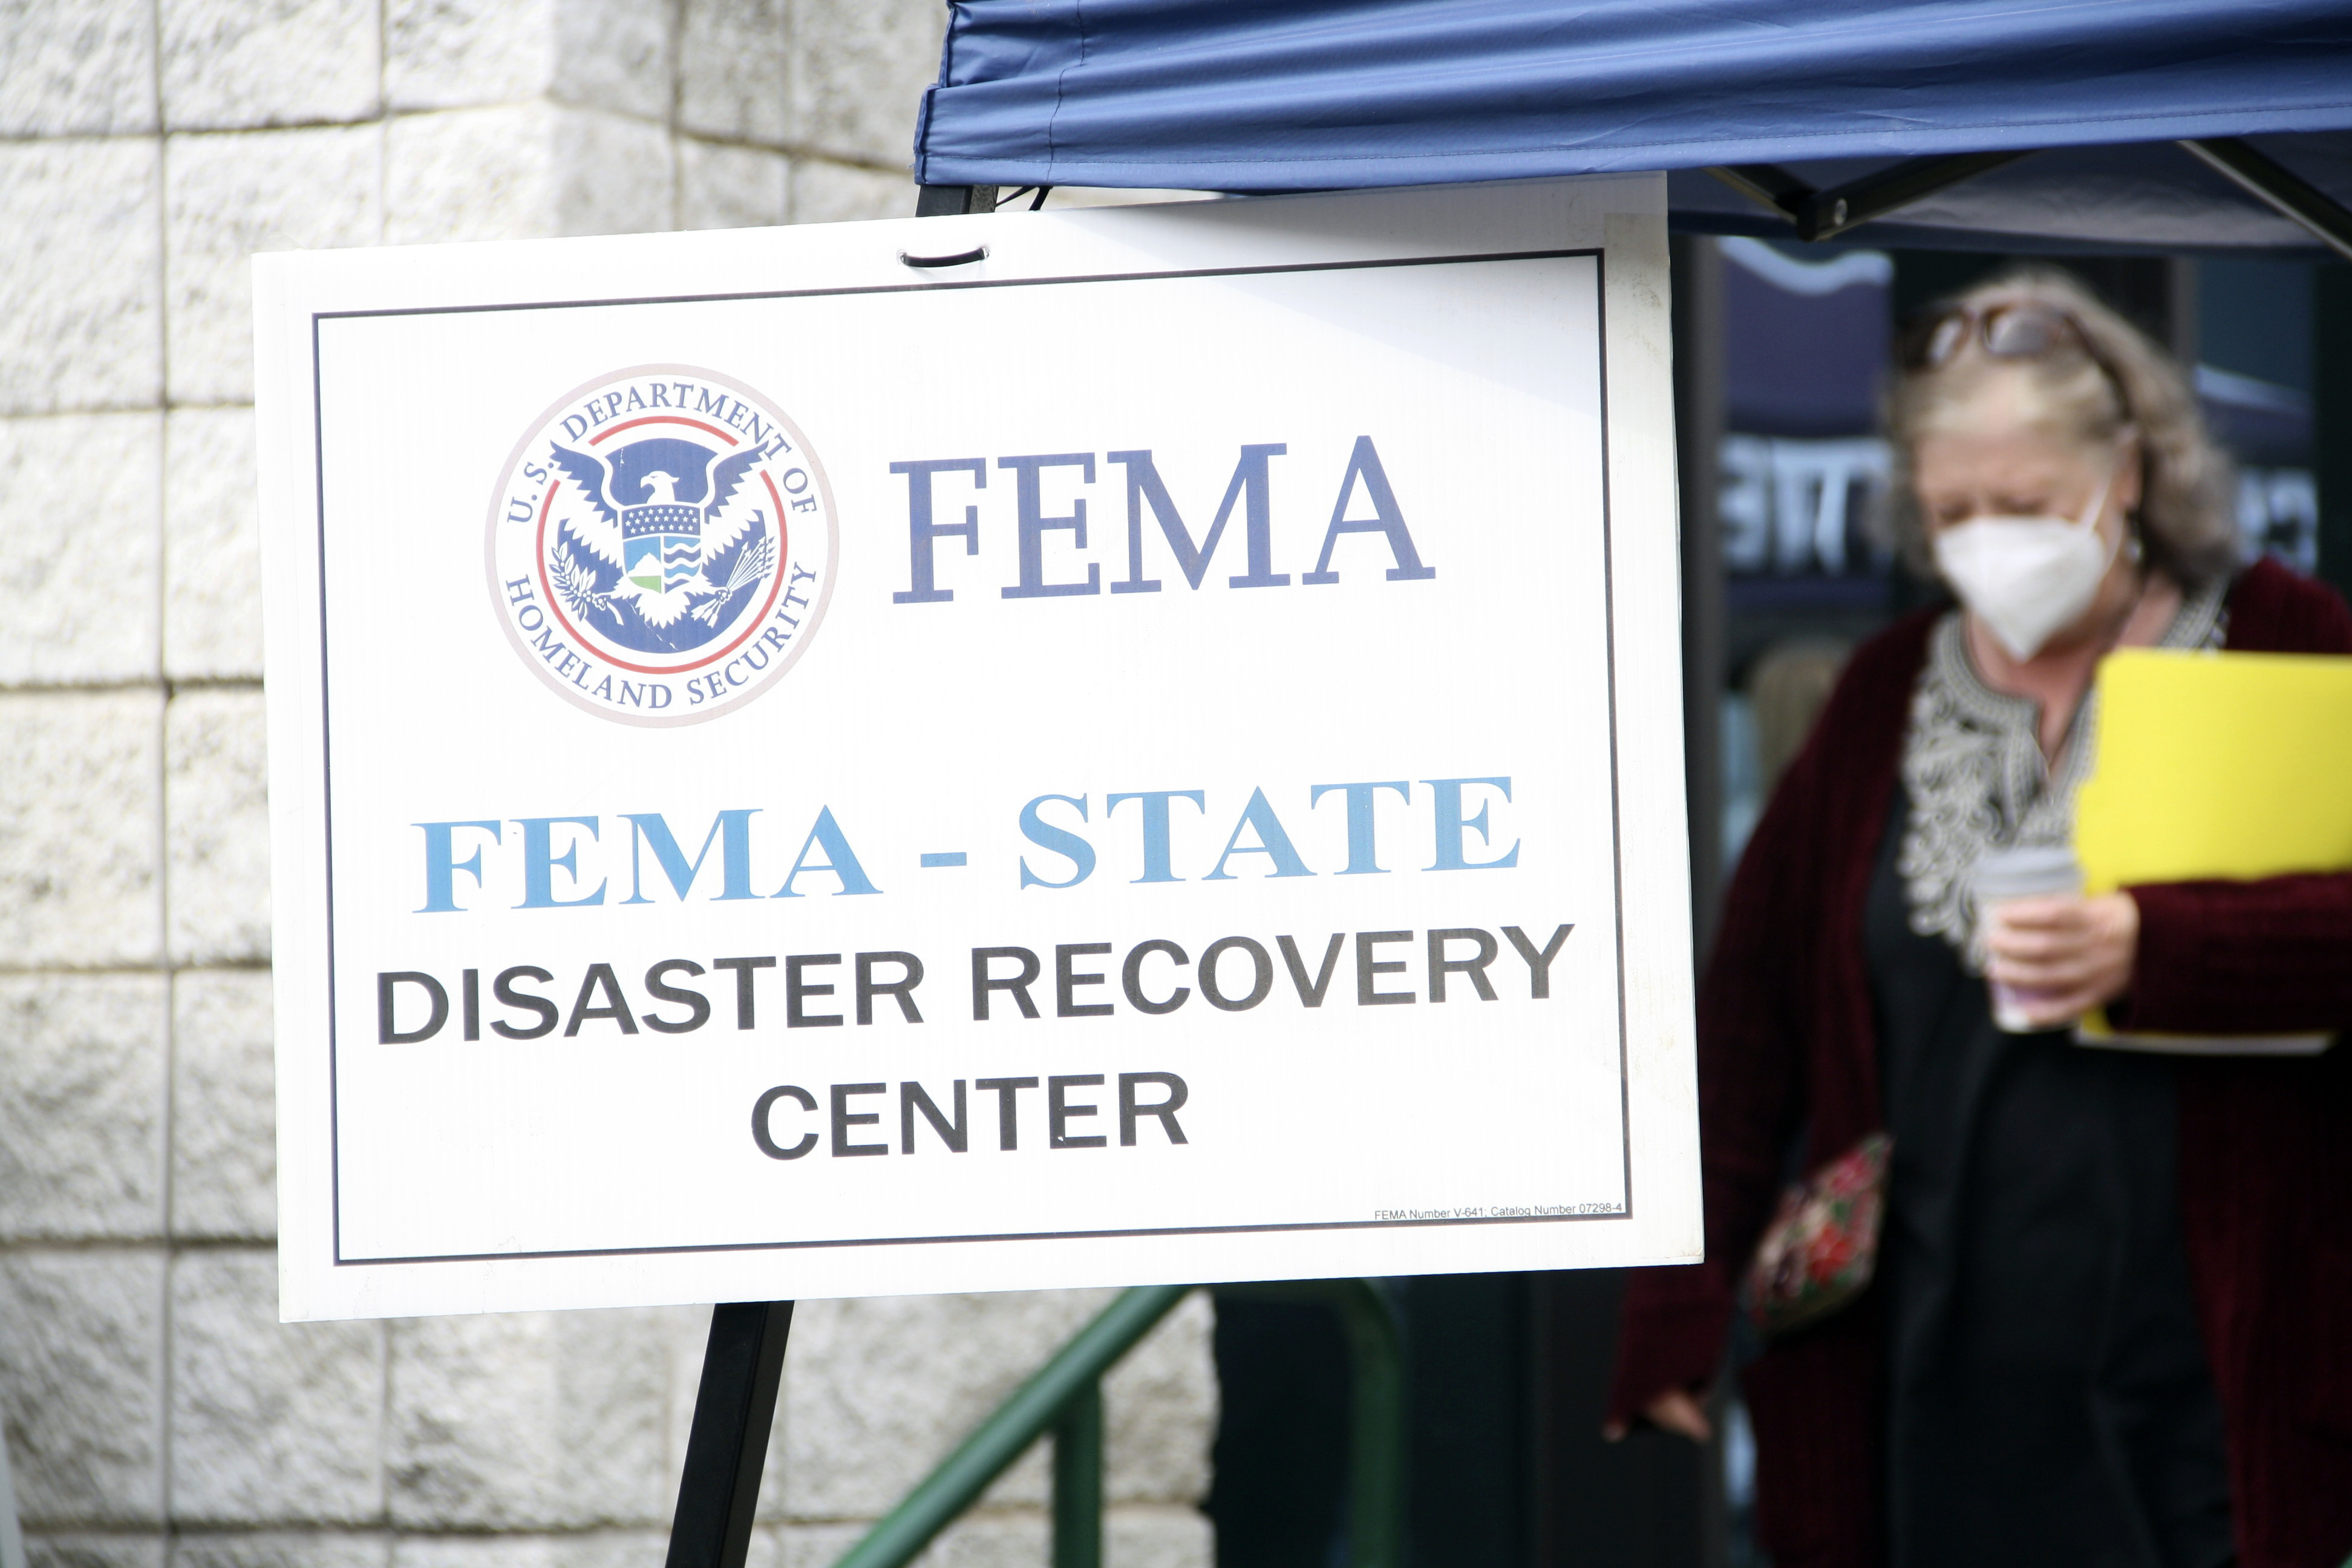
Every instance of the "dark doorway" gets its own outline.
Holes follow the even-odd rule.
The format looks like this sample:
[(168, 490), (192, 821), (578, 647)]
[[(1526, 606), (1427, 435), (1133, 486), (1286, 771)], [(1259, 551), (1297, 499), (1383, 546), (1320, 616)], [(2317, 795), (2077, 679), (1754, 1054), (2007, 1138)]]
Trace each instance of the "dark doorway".
[[(1708, 1500), (1704, 1455), (1684, 1440), (1648, 1431), (1611, 1446), (1599, 1434), (1622, 1275), (1601, 1270), (1569, 1273), (1431, 1276), (1386, 1282), (1404, 1331), (1410, 1394), (1409, 1562), (1417, 1568), (1702, 1568)], [(1219, 1568), (1333, 1568), (1346, 1562), (1347, 1430), (1350, 1399), (1347, 1350), (1336, 1318), (1325, 1308), (1220, 1295), (1216, 1350), (1223, 1402), (1209, 1510), (1217, 1527)]]

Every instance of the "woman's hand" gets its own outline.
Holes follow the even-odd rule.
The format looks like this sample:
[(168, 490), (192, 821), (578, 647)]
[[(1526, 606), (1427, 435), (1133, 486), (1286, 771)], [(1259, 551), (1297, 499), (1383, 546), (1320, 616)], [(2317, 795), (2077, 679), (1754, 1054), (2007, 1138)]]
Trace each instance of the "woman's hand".
[[(1712, 1427), (1698, 1399), (1687, 1391), (1674, 1389), (1656, 1396), (1644, 1406), (1644, 1415), (1653, 1424), (1702, 1444), (1711, 1442)], [(1602, 1436), (1611, 1442), (1622, 1440), (1627, 1430), (1621, 1422), (1605, 1425)]]
[(2126, 891), (2092, 898), (2069, 895), (2013, 900), (1996, 904), (1987, 910), (1986, 931), (1990, 980), (2031, 994), (2024, 1010), (2036, 1026), (2053, 1026), (2116, 1001), (2130, 989), (2139, 923), (2137, 906)]

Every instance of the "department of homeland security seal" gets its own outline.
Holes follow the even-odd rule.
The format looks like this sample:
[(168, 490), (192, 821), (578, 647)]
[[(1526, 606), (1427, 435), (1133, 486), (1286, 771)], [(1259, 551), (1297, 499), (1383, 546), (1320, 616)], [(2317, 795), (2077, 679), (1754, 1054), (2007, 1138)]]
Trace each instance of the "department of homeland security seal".
[(510, 457), (490, 509), (486, 553), (493, 604), (514, 647), (544, 681), (575, 705), (621, 722), (671, 726), (713, 718), (754, 699), (794, 663), (816, 629), (831, 594), (836, 531), (829, 484), (799, 428), (771, 403), (735, 380), (689, 366), (646, 366), (613, 374), (573, 390), (536, 420)]

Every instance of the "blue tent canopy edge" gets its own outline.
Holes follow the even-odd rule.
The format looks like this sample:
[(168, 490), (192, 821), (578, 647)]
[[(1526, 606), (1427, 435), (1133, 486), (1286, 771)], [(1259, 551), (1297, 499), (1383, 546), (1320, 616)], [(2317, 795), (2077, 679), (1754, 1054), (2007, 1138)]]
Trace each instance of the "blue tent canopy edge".
[(952, 0), (940, 78), (925, 96), (914, 153), (920, 184), (1133, 186), (1254, 193), (1507, 179), (1635, 169), (1692, 172), (1671, 182), (1677, 225), (1722, 232), (1788, 233), (1786, 218), (1696, 171), (1721, 165), (1781, 165), (1818, 191), (1912, 159), (2007, 152), (2041, 154), (1971, 178), (1901, 213), (1913, 244), (1969, 233), (2037, 247), (2315, 250), (2314, 237), (2170, 144), (2252, 136), (2270, 158), (2337, 202), (2352, 191), (2352, 14), (2340, 0)]

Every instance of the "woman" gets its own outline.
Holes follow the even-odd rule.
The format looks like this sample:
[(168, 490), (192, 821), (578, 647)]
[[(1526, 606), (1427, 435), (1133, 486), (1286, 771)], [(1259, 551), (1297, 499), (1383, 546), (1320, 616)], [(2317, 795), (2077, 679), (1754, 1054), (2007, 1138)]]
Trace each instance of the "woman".
[[(1960, 606), (1911, 616), (1859, 650), (1754, 834), (1731, 889), (1698, 1006), (1706, 1262), (1637, 1272), (1629, 1289), (1610, 1417), (1614, 1431), (1639, 1418), (1704, 1439), (1703, 1388), (1716, 1373), (1740, 1278), (1784, 1184), (1885, 1130), (1895, 1142), (1875, 1282), (1830, 1319), (1773, 1339), (1742, 1375), (1758, 1441), (1759, 1522), (1775, 1565), (2145, 1564), (2151, 1568), (2335, 1568), (2352, 1549), (2352, 1045), (2304, 1059), (2185, 1058), (2080, 1047), (2061, 1026), (2092, 1006), (2148, 1032), (2281, 1034), (2352, 1026), (2352, 876), (2180, 884), (2013, 902), (1983, 931), (1968, 893), (1970, 869), (1993, 847), (2066, 843), (2090, 745), (2086, 699), (2098, 659), (2116, 646), (2352, 653), (2352, 616), (2333, 594), (2266, 562), (2238, 571), (2218, 458), (2179, 372), (2142, 335), (2059, 275), (2026, 274), (1971, 291), (1913, 334), (1889, 405), (1908, 549), (1957, 593)], [(2038, 1033), (2002, 1033), (1990, 1013), (1985, 977), (2039, 994)]]

